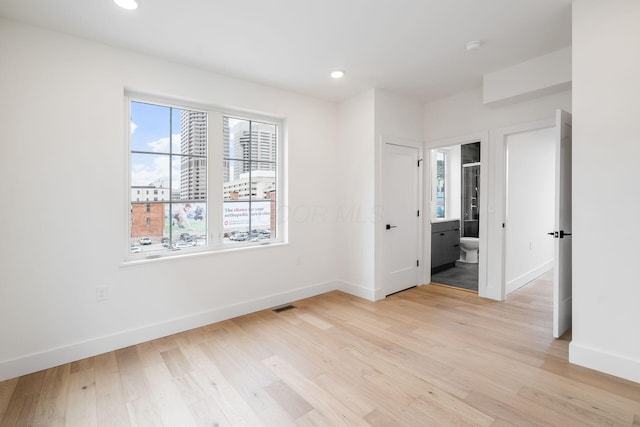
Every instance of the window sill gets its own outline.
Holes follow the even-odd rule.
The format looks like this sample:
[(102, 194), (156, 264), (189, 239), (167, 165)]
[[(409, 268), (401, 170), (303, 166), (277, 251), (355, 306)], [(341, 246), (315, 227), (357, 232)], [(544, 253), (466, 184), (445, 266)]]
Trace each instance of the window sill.
[(124, 267), (176, 260), (182, 260), (206, 256), (214, 256), (218, 254), (227, 254), (237, 252), (242, 252), (256, 250), (260, 250), (273, 247), (279, 247), (288, 245), (288, 242), (277, 241), (277, 242), (258, 244), (250, 244), (232, 247), (218, 246), (207, 250), (195, 251), (181, 250), (177, 253), (179, 251), (171, 251), (156, 253), (151, 253), (138, 257), (127, 259), (120, 263), (120, 267)]

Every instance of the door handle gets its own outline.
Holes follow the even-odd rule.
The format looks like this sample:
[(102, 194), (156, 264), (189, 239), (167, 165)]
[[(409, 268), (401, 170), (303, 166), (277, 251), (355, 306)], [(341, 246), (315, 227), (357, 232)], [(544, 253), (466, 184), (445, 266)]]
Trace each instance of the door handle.
[(547, 233), (547, 234), (555, 237), (556, 238), (563, 238), (566, 236), (570, 236), (573, 234), (571, 233), (567, 233), (562, 230), (558, 231), (560, 232), (556, 231)]
[(392, 228), (396, 228), (397, 227), (396, 225), (386, 224), (386, 229), (388, 230)]

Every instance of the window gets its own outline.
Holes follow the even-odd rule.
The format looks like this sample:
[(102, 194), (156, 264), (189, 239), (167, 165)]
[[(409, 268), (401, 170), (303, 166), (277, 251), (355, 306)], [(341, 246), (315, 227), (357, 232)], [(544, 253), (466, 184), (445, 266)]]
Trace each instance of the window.
[(277, 146), (278, 136), (277, 125), (228, 116), (223, 118), (225, 131), (223, 166), (225, 173), (223, 188), (224, 206), (224, 218), (223, 222), (225, 242), (258, 241), (269, 239), (276, 234), (275, 212), (277, 188)]
[[(282, 181), (278, 178), (279, 132), (280, 124), (276, 121), (258, 119), (206, 109), (192, 109), (130, 99), (129, 145), (130, 149), (129, 185), (130, 189), (130, 258), (145, 257), (144, 253), (162, 256), (184, 251), (218, 250), (238, 246), (249, 246), (278, 241), (277, 194)], [(137, 246), (144, 239), (144, 246)]]
[(436, 155), (436, 177), (435, 181), (436, 185), (436, 189), (435, 210), (436, 208), (435, 217), (438, 218), (445, 218), (445, 181), (446, 173), (445, 169), (446, 159), (446, 154), (438, 151)]

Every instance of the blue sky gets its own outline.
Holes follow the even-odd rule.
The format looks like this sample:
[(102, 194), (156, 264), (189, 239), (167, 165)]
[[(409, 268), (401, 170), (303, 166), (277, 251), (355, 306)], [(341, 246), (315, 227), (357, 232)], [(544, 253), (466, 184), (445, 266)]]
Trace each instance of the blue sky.
[[(136, 102), (131, 102), (131, 149), (137, 151), (143, 151), (155, 153), (170, 153), (169, 145), (171, 140), (174, 153), (180, 153), (180, 114), (181, 110), (173, 108)], [(164, 155), (140, 154), (132, 154), (131, 161), (131, 186), (147, 185), (158, 180), (169, 182), (169, 156)], [(180, 174), (180, 163), (178, 159), (174, 158), (172, 175), (174, 188), (179, 188)]]
[[(180, 119), (181, 109), (133, 101), (130, 108), (131, 120), (130, 126), (131, 136), (131, 150), (151, 153), (180, 154), (181, 147), (180, 140)], [(146, 186), (157, 181), (169, 182), (169, 171), (170, 167), (169, 156), (165, 155), (143, 154), (131, 154), (131, 186)], [(172, 188), (180, 189), (180, 161), (178, 157), (174, 157), (171, 166), (173, 170), (171, 176), (173, 183)], [(229, 119), (231, 139), (233, 139), (234, 124), (246, 121), (246, 119)], [(233, 158), (233, 146), (231, 146), (229, 155)], [(173, 147), (170, 150), (170, 140)]]

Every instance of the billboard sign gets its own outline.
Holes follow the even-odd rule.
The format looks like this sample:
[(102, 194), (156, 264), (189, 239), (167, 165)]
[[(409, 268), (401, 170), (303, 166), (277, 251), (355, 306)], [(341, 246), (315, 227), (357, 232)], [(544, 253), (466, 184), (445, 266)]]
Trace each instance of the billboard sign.
[[(253, 229), (268, 229), (270, 225), (271, 214), (270, 210), (271, 200), (260, 201), (253, 201), (250, 203), (246, 201), (225, 201), (223, 208), (223, 223), (225, 229), (249, 229), (249, 225)], [(249, 215), (251, 215), (251, 221), (249, 221)], [(251, 212), (249, 212), (251, 205)]]

